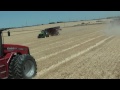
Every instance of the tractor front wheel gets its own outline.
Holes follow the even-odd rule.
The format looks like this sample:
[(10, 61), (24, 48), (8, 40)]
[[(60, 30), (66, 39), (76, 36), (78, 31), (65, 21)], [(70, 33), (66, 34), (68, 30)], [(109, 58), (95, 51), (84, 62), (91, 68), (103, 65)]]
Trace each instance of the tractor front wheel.
[(37, 71), (37, 66), (35, 60), (31, 55), (27, 54), (22, 54), (24, 55), (18, 55), (14, 57), (11, 61), (9, 65), (9, 78), (10, 78), (13, 79), (11, 78), (16, 79), (30, 79), (36, 75)]

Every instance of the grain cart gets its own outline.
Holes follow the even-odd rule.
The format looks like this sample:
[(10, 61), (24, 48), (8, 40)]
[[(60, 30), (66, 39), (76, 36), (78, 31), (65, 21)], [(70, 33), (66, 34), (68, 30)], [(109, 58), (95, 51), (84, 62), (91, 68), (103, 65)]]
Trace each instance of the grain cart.
[(49, 34), (49, 35), (54, 36), (56, 36), (60, 34), (59, 31), (60, 30), (61, 30), (60, 26), (55, 26), (57, 27), (53, 27), (45, 29)]
[(29, 48), (30, 47), (20, 45), (8, 44), (3, 44), (2, 39), (2, 31), (7, 30), (7, 28), (5, 29), (0, 29), (0, 79), (31, 79), (36, 75), (37, 71), (37, 65), (34, 58), (30, 55)]
[(54, 36), (55, 36), (59, 35), (59, 31), (60, 29), (61, 31), (60, 26), (56, 26), (58, 27), (45, 28), (47, 29), (41, 31), (41, 32), (38, 36), (38, 38), (42, 38), (49, 37), (49, 35)]

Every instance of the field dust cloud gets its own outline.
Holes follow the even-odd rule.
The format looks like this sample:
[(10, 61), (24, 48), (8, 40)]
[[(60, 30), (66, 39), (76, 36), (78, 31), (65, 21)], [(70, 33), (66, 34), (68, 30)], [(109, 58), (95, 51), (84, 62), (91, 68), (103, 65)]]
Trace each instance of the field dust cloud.
[(106, 24), (106, 28), (104, 29), (104, 33), (109, 36), (110, 35), (116, 36), (120, 36), (120, 19), (118, 20), (113, 20)]

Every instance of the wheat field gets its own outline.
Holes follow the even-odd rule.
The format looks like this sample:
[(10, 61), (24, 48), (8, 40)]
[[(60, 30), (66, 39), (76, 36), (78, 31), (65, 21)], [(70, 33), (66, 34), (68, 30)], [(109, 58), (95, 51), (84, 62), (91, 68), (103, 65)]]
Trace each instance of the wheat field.
[[(4, 39), (4, 43), (13, 44), (18, 44), (28, 46), (30, 50), (31, 55), (34, 57), (37, 63), (37, 75), (32, 79), (112, 79), (112, 78), (116, 79), (120, 78), (120, 74), (119, 70), (120, 64), (120, 39), (118, 30), (116, 30), (116, 34), (109, 33), (110, 31), (109, 25), (107, 23), (110, 20), (104, 20), (103, 18), (103, 22), (107, 22), (105, 23), (98, 23), (97, 24), (95, 20), (89, 21), (84, 21), (86, 23), (91, 23), (81, 26), (80, 25), (83, 21), (79, 22), (60, 23), (58, 24), (51, 24), (39, 26), (28, 27), (13, 29), (10, 30), (12, 36), (8, 37), (6, 31), (3, 33)], [(40, 32), (40, 30), (50, 27), (54, 27), (55, 26), (60, 26), (62, 29), (59, 36), (51, 36), (47, 38), (40, 38), (38, 39), (37, 37)]]

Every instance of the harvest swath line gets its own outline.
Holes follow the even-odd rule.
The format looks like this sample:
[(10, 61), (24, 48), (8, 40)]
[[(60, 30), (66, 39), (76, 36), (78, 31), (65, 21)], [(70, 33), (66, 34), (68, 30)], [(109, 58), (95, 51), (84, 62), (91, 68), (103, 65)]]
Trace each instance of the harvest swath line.
[[(33, 42), (26, 43), (22, 45), (28, 45), (39, 41), (33, 41)], [(91, 32), (91, 33), (87, 33), (88, 34), (99, 32), (101, 31)], [(70, 37), (69, 39), (72, 39), (76, 37), (72, 37), (72, 38)], [(59, 39), (56, 40), (56, 41), (64, 37), (59, 38)], [(55, 42), (55, 43), (58, 43), (58, 42)], [(51, 45), (53, 45), (53, 43)], [(78, 37), (78, 36), (75, 36)], [(53, 40), (50, 40), (53, 41)], [(31, 50), (33, 50), (31, 49)], [(101, 30), (102, 31), (102, 30)], [(79, 35), (79, 34), (78, 34)], [(62, 42), (62, 41), (61, 42)], [(35, 48), (36, 49), (36, 48)], [(33, 49), (34, 50), (34, 49)]]
[[(74, 38), (76, 38), (76, 37), (82, 37), (82, 36), (90, 35), (95, 33), (97, 33), (101, 31), (96, 31), (96, 32), (88, 33), (80, 36), (73, 37), (66, 40), (58, 41), (54, 43), (48, 44), (44, 46), (50, 46), (50, 45), (53, 45), (58, 43), (65, 42), (65, 41), (72, 40), (72, 42), (75, 41), (76, 39), (74, 40)], [(36, 47), (37, 48), (31, 49), (31, 52), (33, 50), (33, 52), (35, 51), (36, 53), (38, 53), (43, 51), (45, 51), (40, 49), (41, 51), (38, 52), (36, 52), (36, 49), (40, 48), (40, 47)], [(51, 49), (51, 48), (46, 48), (45, 50), (48, 50)], [(68, 43), (64, 43), (64, 44), (63, 43), (61, 45), (64, 45)], [(59, 45), (52, 48), (56, 48), (56, 47), (59, 47)], [(35, 54), (35, 53), (32, 53)], [(72, 39), (73, 39), (73, 40)], [(71, 41), (70, 41), (71, 42)]]
[(37, 62), (41, 61), (52, 56), (54, 56), (58, 54), (69, 50), (79, 46), (86, 43), (98, 38), (104, 36), (102, 35), (99, 36), (95, 38), (90, 39), (82, 43), (74, 45), (74, 46), (61, 50), (61, 51), (50, 54), (44, 57), (42, 57), (38, 59), (36, 59)]
[[(76, 39), (69, 42), (60, 44), (60, 45), (49, 48), (47, 48), (37, 52), (35, 51), (36, 52), (31, 54), (34, 54), (39, 53), (43, 51), (49, 50), (54, 48), (63, 46), (73, 42), (75, 42), (85, 38), (86, 37), (80, 39)], [(99, 31), (92, 33), (88, 34), (90, 35), (93, 34), (98, 32)], [(85, 35), (81, 35), (84, 36), (89, 35), (87, 34)], [(61, 41), (57, 43), (63, 42)], [(34, 48), (36, 49), (40, 48), (38, 47), (39, 48)], [(49, 45), (51, 45), (50, 43)], [(33, 48), (32, 50), (34, 50)], [(77, 37), (78, 37), (78, 36), (77, 35)], [(71, 40), (71, 39), (70, 38), (70, 40)], [(54, 44), (55, 44), (55, 43), (54, 42)]]
[(71, 56), (66, 58), (62, 61), (57, 63), (57, 64), (50, 66), (50, 67), (43, 70), (37, 73), (37, 76), (33, 79), (37, 79), (40, 75), (44, 75), (43, 74), (48, 72), (48, 71), (57, 67), (71, 60), (76, 57), (78, 57), (78, 56), (83, 54), (98, 46), (102, 44), (107, 40), (113, 37), (114, 36), (111, 36), (107, 38), (103, 40), (102, 40), (94, 45), (89, 47), (89, 48), (86, 49), (73, 55), (71, 55)]
[[(28, 45), (39, 41), (34, 41), (32, 42), (26, 43), (23, 45)], [(65, 38), (63, 37), (59, 38), (54, 40), (57, 41), (60, 39)], [(48, 40), (51, 41), (55, 41), (53, 40)], [(76, 34), (80, 35), (77, 33), (76, 33)], [(70, 37), (71, 37), (71, 36), (67, 36)], [(73, 38), (74, 37), (72, 37), (72, 38)], [(43, 43), (42, 42), (42, 44), (43, 44)]]

